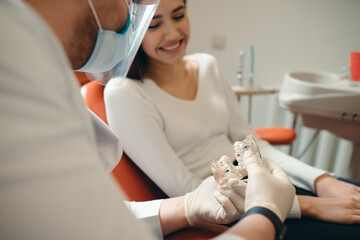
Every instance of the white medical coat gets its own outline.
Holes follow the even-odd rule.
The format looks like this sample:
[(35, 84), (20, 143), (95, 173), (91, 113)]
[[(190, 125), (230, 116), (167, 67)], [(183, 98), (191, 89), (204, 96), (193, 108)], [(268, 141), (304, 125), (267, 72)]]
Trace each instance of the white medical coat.
[[(0, 139), (0, 239), (87, 239), (158, 239), (148, 226), (134, 217), (123, 202), (124, 197), (104, 167), (110, 170), (117, 164), (122, 152), (116, 137), (109, 128), (93, 115), (90, 116), (79, 93), (79, 87), (61, 45), (44, 21), (22, 1), (1, 1), (0, 4)], [(153, 209), (159, 209), (159, 201)], [(156, 216), (155, 223), (159, 226), (159, 222)]]

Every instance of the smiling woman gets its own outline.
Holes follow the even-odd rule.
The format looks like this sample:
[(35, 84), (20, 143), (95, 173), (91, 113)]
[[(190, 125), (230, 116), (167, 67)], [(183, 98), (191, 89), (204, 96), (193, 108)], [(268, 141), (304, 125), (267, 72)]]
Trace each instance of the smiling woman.
[[(167, 4), (160, 4), (149, 27), (149, 30), (146, 34), (143, 43), (139, 49), (137, 54), (128, 73), (128, 77), (137, 80), (142, 80), (144, 76), (146, 69), (150, 69), (149, 64), (150, 64), (149, 60), (150, 56), (154, 56), (156, 60), (156, 54), (166, 54), (166, 58), (172, 55), (176, 54), (181, 57), (184, 55), (190, 34), (190, 25), (186, 10), (186, 0), (179, 0), (174, 1), (167, 1)], [(181, 27), (181, 33), (166, 32), (170, 26), (174, 26), (176, 24), (177, 28)], [(170, 34), (177, 34), (174, 36), (168, 35)], [(167, 6), (171, 4), (172, 6)]]

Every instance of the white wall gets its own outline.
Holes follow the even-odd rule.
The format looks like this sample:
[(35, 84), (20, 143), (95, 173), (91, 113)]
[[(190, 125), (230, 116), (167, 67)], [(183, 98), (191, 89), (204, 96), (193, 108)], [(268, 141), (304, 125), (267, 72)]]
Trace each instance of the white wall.
[[(341, 67), (349, 64), (349, 52), (354, 51), (360, 51), (360, 0), (225, 0), (188, 0), (188, 12), (191, 20), (192, 34), (187, 53), (200, 52), (207, 52), (215, 55), (218, 59), (225, 75), (231, 83), (236, 84), (235, 76), (239, 63), (238, 52), (241, 48), (246, 52), (245, 65), (247, 77), (250, 64), (250, 45), (253, 44), (255, 49), (255, 85), (281, 86), (283, 76), (285, 72), (293, 70), (320, 70), (340, 73)], [(259, 126), (280, 125), (291, 126), (291, 115), (279, 109), (275, 96), (258, 96), (253, 98), (252, 124), (255, 128)], [(225, 36), (225, 47), (221, 49), (213, 49), (212, 44), (212, 38), (217, 35)], [(317, 164), (315, 160), (308, 160), (309, 163), (326, 168), (328, 163)], [(242, 98), (242, 106), (245, 112), (247, 111), (247, 98)], [(345, 145), (348, 152), (352, 150), (348, 143), (335, 144), (337, 145)], [(304, 135), (310, 135), (311, 129)], [(340, 175), (346, 175), (342, 169)], [(316, 154), (314, 149), (311, 158)], [(336, 163), (334, 165), (344, 165)], [(321, 143), (317, 145), (325, 145)]]
[[(281, 84), (283, 72), (294, 69), (318, 69), (338, 72), (343, 65), (347, 65), (349, 60), (349, 51), (360, 50), (360, 0), (226, 0), (188, 0), (188, 11), (191, 19), (192, 37), (188, 48), (188, 52), (205, 51), (214, 54), (221, 62), (225, 73), (228, 78), (234, 78), (238, 62), (237, 51), (242, 49), (249, 53), (249, 45), (254, 44), (256, 57), (255, 62), (256, 79), (258, 84), (268, 84), (272, 83)], [(216, 50), (211, 47), (211, 38), (217, 34), (223, 34), (226, 38), (226, 47), (222, 50)]]

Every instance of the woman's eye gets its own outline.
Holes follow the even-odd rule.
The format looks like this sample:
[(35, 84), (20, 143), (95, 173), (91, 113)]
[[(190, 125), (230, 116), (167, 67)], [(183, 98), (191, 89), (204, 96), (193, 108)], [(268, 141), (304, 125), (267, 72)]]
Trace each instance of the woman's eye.
[(179, 20), (183, 18), (184, 18), (185, 15), (183, 13), (182, 15), (174, 16), (173, 19), (175, 20)]
[(157, 24), (150, 24), (148, 28), (150, 29), (154, 29), (158, 27), (159, 25), (160, 27), (160, 23), (155, 23)]

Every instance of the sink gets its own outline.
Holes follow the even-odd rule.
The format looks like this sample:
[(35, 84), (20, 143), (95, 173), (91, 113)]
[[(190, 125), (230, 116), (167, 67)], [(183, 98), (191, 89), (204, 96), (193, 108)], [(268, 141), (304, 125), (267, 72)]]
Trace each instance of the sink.
[(285, 74), (279, 97), (280, 106), (292, 112), (299, 114), (302, 118), (304, 125), (308, 127), (327, 130), (340, 137), (349, 140), (353, 142), (353, 152), (350, 165), (351, 165), (352, 178), (356, 179), (360, 179), (360, 83), (347, 80), (343, 80), (337, 75), (332, 73), (317, 71), (293, 71)]
[(294, 71), (296, 72), (287, 73), (286, 76), (287, 78), (291, 78), (302, 81), (311, 83), (324, 84), (332, 83), (337, 84), (341, 81), (339, 76), (335, 74), (317, 71), (308, 72), (300, 71)]
[[(285, 73), (283, 84), (279, 96), (280, 106), (294, 112), (312, 114), (329, 118), (340, 120), (345, 122), (350, 121), (350, 122), (354, 121), (360, 124), (360, 84), (346, 80), (340, 80), (339, 76), (335, 74), (324, 72), (314, 71), (310, 72), (300, 71)], [(360, 140), (360, 133), (358, 133), (359, 136), (355, 136)]]

